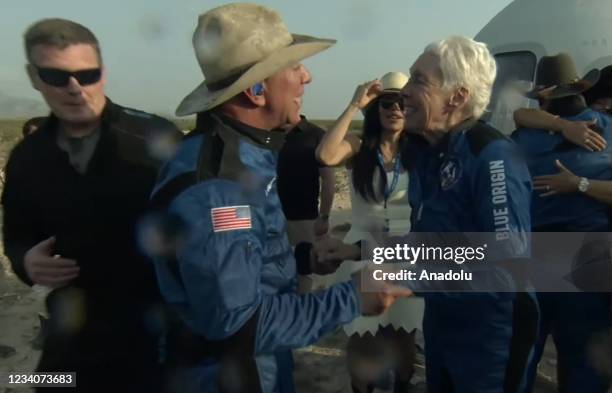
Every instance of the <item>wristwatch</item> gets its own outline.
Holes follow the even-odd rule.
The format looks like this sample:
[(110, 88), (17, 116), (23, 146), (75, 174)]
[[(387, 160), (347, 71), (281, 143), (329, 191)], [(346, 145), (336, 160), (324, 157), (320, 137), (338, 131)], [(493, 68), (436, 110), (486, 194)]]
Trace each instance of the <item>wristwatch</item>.
[(320, 218), (324, 220), (328, 220), (329, 218), (329, 214), (320, 214), (319, 217)]
[(584, 177), (580, 177), (578, 184), (578, 190), (583, 193), (584, 193), (587, 191), (590, 184), (589, 180), (588, 179)]

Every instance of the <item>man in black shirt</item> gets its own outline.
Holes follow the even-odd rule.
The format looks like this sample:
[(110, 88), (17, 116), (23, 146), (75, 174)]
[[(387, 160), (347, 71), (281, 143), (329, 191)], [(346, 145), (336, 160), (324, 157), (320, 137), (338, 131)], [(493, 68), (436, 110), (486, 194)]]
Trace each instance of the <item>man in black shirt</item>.
[(162, 118), (114, 104), (103, 94), (106, 76), (97, 39), (87, 28), (74, 22), (61, 19), (46, 19), (33, 24), (25, 34), (27, 69), (33, 87), (40, 92), (52, 111), (37, 131), (22, 140), (12, 151), (6, 167), (6, 182), (2, 193), (3, 215), (3, 239), (6, 253), (17, 276), (28, 285), (38, 284), (52, 289), (46, 300), (50, 318), (49, 326), (37, 372), (76, 372), (76, 388), (66, 388), (71, 392), (103, 392), (116, 391), (153, 392), (158, 390), (156, 315), (160, 299), (152, 264), (143, 258), (137, 249), (135, 224), (148, 205), (148, 199), (155, 181), (160, 157), (151, 153), (171, 152), (162, 143), (179, 137), (178, 131), (172, 123)]
[(278, 175), (277, 180), (278, 192), (287, 221), (288, 235), (292, 246), (302, 242), (313, 242), (315, 238), (327, 234), (329, 227), (329, 217), (334, 197), (335, 177), (333, 168), (323, 166), (315, 159), (315, 150), (325, 132), (322, 128), (308, 121), (305, 117), (301, 115), (301, 121), (290, 130), (286, 136), (284, 145), (279, 154), (277, 170)]

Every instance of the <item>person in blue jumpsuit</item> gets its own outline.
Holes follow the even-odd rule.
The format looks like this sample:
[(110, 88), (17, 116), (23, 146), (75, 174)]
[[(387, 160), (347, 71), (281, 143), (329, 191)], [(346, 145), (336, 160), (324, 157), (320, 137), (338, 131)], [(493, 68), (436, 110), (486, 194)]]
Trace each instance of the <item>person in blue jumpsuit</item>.
[[(573, 190), (559, 193), (549, 185), (545, 177), (535, 186), (532, 198), (532, 226), (534, 232), (609, 232), (608, 205), (585, 195), (589, 186), (587, 179), (612, 180), (610, 161), (612, 141), (612, 127), (609, 116), (588, 108), (581, 93), (597, 82), (599, 71), (593, 70), (580, 79), (573, 61), (569, 54), (561, 53), (554, 56), (545, 56), (539, 62), (536, 75), (537, 88), (527, 93), (529, 97), (538, 99), (542, 109), (565, 120), (576, 121), (595, 121), (594, 129), (608, 144), (602, 151), (591, 151), (566, 141), (562, 135), (534, 128), (520, 128), (511, 135), (528, 158), (529, 169), (533, 177), (553, 175), (558, 171), (557, 165), (561, 164), (577, 175), (577, 181)], [(588, 358), (587, 349), (589, 341), (599, 333), (610, 327), (609, 295), (603, 293), (593, 292), (595, 288), (583, 288), (586, 292), (574, 293), (537, 293), (541, 311), (540, 329), (535, 355), (529, 369), (529, 384), (526, 391), (531, 391), (537, 369), (548, 335), (552, 334), (558, 355), (558, 375), (559, 391), (588, 393), (607, 392), (609, 382), (595, 372)]]
[[(495, 75), (495, 62), (485, 45), (463, 37), (452, 37), (429, 45), (411, 68), (411, 79), (402, 90), (407, 131), (410, 135), (403, 153), (410, 175), (409, 199), (412, 207), (411, 231), (417, 233), (487, 232), (496, 244), (490, 244), (485, 263), (492, 264), (494, 259), (524, 264), (530, 253), (530, 226), (529, 207), (531, 191), (531, 181), (525, 162), (517, 154), (515, 145), (496, 130), (478, 121), (488, 102)], [(486, 292), (433, 290), (421, 281), (414, 292), (425, 297), (424, 327), (428, 392), (494, 393), (519, 392), (525, 381), (525, 369), (535, 340), (537, 325), (537, 305), (526, 289), (515, 285), (516, 291), (507, 291), (507, 287), (500, 287), (500, 292)]]
[[(361, 257), (359, 247), (327, 239), (320, 245), (298, 244), (293, 254), (286, 232), (286, 224), (276, 187), (277, 159), (285, 134), (275, 130), (286, 124), (295, 124), (300, 121), (301, 98), (311, 76), (300, 60), (330, 47), (335, 41), (290, 34), (275, 11), (253, 4), (230, 4), (213, 9), (200, 16), (194, 36), (196, 55), (206, 78), (204, 83), (184, 99), (176, 111), (178, 115), (198, 113), (198, 128), (185, 138), (174, 158), (161, 170), (152, 198), (153, 206), (165, 210), (161, 225), (162, 241), (152, 245), (158, 281), (165, 300), (178, 311), (180, 318), (192, 334), (192, 343), (183, 350), (191, 350), (189, 362), (176, 377), (180, 383), (180, 392), (293, 392), (291, 349), (311, 344), (359, 315), (383, 312), (394, 300), (393, 293), (360, 292), (361, 278), (339, 283), (324, 291), (301, 295), (296, 294), (297, 274), (331, 273), (342, 260)], [(410, 294), (406, 289), (396, 293)]]

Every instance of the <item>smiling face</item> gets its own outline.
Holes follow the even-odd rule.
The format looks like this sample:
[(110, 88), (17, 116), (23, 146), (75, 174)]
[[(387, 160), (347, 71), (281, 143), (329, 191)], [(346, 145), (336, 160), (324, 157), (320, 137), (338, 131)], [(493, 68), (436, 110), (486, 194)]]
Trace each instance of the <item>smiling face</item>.
[(436, 55), (426, 52), (419, 57), (410, 70), (411, 78), (401, 91), (404, 106), (405, 126), (406, 130), (412, 132), (421, 132), (427, 130), (432, 130), (443, 128), (446, 122), (448, 113), (448, 109), (447, 105), (453, 93), (442, 88), (443, 82), (443, 76), (439, 64), (439, 59)]
[(287, 124), (297, 124), (300, 120), (302, 101), (305, 85), (311, 82), (311, 76), (309, 72), (301, 63), (298, 63), (281, 71), (266, 79), (264, 86), (264, 94), (266, 101), (266, 111), (274, 127), (281, 127)]
[(402, 111), (402, 97), (398, 94), (385, 94), (378, 99), (380, 122), (383, 130), (394, 132), (402, 132), (404, 128), (404, 115)]
[(102, 76), (96, 83), (81, 85), (74, 77), (70, 77), (67, 85), (59, 87), (50, 85), (42, 80), (38, 74), (38, 68), (44, 68), (74, 72), (82, 70), (90, 70), (102, 67), (96, 49), (90, 44), (73, 44), (63, 48), (47, 45), (37, 45), (33, 47), (30, 56), (32, 63), (27, 66), (28, 73), (33, 87), (41, 93), (53, 113), (60, 119), (66, 122), (78, 124), (95, 122), (99, 119), (106, 102), (104, 93), (105, 79), (105, 72), (102, 70)]

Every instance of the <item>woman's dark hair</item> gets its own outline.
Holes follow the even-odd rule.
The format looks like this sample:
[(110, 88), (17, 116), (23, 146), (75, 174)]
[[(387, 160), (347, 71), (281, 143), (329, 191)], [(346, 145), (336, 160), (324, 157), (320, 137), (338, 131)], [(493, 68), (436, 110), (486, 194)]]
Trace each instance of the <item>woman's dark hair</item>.
[[(385, 190), (387, 186), (387, 177), (380, 165), (377, 156), (383, 130), (380, 120), (380, 113), (377, 99), (370, 104), (365, 113), (363, 124), (363, 129), (361, 137), (362, 141), (360, 149), (352, 159), (352, 180), (354, 188), (365, 200), (369, 201), (380, 202)], [(379, 191), (374, 189), (374, 177), (375, 171), (379, 171), (381, 178), (380, 187)], [(402, 145), (403, 133), (400, 139), (400, 146)]]

